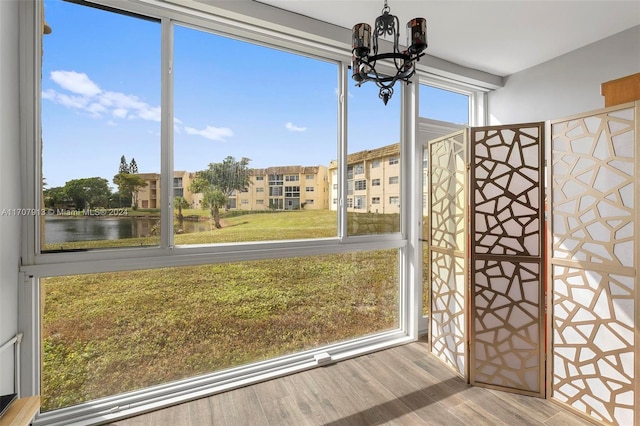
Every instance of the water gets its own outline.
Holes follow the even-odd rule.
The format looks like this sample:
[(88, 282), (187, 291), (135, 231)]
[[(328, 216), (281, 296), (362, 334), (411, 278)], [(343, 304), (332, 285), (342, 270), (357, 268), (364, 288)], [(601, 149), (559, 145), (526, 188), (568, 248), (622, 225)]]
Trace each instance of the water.
[[(77, 217), (67, 217), (45, 216), (45, 244), (50, 244), (83, 241), (100, 240), (114, 240), (150, 236), (155, 229), (159, 228), (159, 218), (134, 217), (93, 217), (89, 216)], [(185, 220), (182, 229), (186, 232), (202, 232), (211, 230), (208, 222), (194, 222)]]

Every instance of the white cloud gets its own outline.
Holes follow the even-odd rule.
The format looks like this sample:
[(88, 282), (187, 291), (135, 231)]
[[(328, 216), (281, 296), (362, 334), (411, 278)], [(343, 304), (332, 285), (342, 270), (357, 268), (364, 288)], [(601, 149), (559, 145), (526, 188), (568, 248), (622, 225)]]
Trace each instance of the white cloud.
[(88, 76), (84, 73), (80, 73), (73, 71), (52, 71), (50, 75), (52, 80), (64, 89), (80, 95), (89, 96), (94, 96), (100, 94), (102, 91), (97, 84), (90, 80)]
[(285, 128), (293, 132), (303, 132), (307, 130), (307, 128), (305, 127), (301, 127), (297, 126), (290, 122), (288, 122), (285, 124)]
[[(157, 122), (161, 122), (161, 106), (153, 106), (142, 100), (138, 96), (114, 91), (103, 90), (84, 73), (73, 71), (51, 71), (51, 80), (61, 88), (72, 94), (65, 93), (54, 89), (48, 89), (42, 92), (42, 98), (71, 109), (82, 111), (95, 118), (105, 118), (109, 126), (117, 126), (117, 119), (126, 120), (133, 120), (138, 119)], [(177, 133), (185, 132), (191, 135), (198, 135), (214, 141), (224, 141), (228, 138), (233, 136), (233, 132), (230, 128), (207, 126), (201, 130), (190, 127), (185, 127), (180, 119), (174, 117), (174, 128)], [(307, 129), (298, 128), (289, 123), (287, 124), (293, 126), (293, 131), (302, 131)]]
[(225, 141), (225, 138), (232, 137), (234, 132), (228, 128), (219, 128), (211, 126), (206, 126), (204, 129), (200, 130), (190, 127), (185, 127), (184, 129), (187, 134), (192, 135), (198, 135), (210, 140), (219, 141)]

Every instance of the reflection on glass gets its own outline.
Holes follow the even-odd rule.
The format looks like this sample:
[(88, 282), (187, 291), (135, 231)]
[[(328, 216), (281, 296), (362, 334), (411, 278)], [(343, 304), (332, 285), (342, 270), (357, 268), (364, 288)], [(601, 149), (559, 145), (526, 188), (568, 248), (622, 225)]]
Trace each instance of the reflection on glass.
[[(45, 0), (44, 5), (47, 22), (53, 31), (43, 37), (42, 87), (42, 194), (39, 212), (42, 251), (158, 245), (159, 241), (160, 196), (153, 176), (160, 168), (160, 22), (112, 11), (57, 0)], [(152, 195), (143, 200), (139, 195), (142, 191)]]
[(371, 334), (397, 328), (399, 307), (398, 250), (375, 251), (210, 265), (45, 278), (41, 279), (42, 319), (42, 375), (41, 390), (44, 412), (104, 397), (225, 369)]
[[(349, 87), (348, 112), (348, 127), (347, 188), (346, 195), (348, 235), (360, 235), (399, 232), (400, 228), (400, 106), (401, 96), (392, 97), (386, 107), (378, 98), (378, 88), (372, 83), (357, 87)], [(337, 181), (337, 162), (333, 161), (329, 168), (329, 175), (332, 183)], [(337, 209), (338, 188), (336, 184), (332, 190), (332, 209)]]
[[(337, 213), (329, 209), (329, 189), (328, 166), (337, 153), (337, 64), (253, 44), (190, 28), (174, 26), (175, 108), (174, 195), (181, 206), (175, 213), (177, 230), (176, 244), (197, 244), (331, 237), (337, 236)], [(206, 232), (189, 233), (189, 222), (207, 224)]]

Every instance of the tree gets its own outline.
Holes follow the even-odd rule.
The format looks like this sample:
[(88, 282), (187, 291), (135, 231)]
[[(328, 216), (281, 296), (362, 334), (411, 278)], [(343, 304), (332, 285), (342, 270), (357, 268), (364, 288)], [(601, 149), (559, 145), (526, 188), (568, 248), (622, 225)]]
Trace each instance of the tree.
[(178, 220), (179, 228), (182, 229), (183, 227), (184, 215), (183, 217), (182, 210), (184, 208), (188, 208), (189, 204), (185, 198), (180, 196), (176, 196), (178, 197), (174, 197), (174, 209), (177, 208), (178, 210), (177, 218)]
[(74, 203), (77, 209), (101, 207), (107, 207), (111, 191), (108, 185), (108, 180), (100, 177), (93, 177), (91, 178), (84, 178), (71, 180), (65, 183), (64, 192)]
[(120, 160), (120, 164), (118, 174), (126, 174), (130, 173), (129, 165), (127, 163), (126, 159), (124, 155), (122, 155)]
[(130, 207), (137, 208), (137, 192), (144, 187), (148, 185), (144, 178), (140, 177), (140, 176), (127, 173), (119, 173), (113, 177), (113, 183), (117, 185), (119, 193), (123, 196), (131, 196), (131, 203)]
[(240, 191), (250, 185), (250, 181), (248, 165), (251, 160), (245, 157), (238, 161), (233, 156), (228, 156), (220, 163), (210, 163), (207, 169), (202, 171), (198, 171), (195, 178), (190, 186), (191, 193), (203, 193), (203, 208), (209, 208), (215, 224), (215, 228), (221, 229), (219, 213), (219, 208), (226, 205), (228, 197), (232, 195), (234, 191)]
[(138, 172), (138, 167), (134, 157), (132, 159), (129, 165), (128, 172), (132, 174), (137, 174)]
[(67, 196), (63, 187), (54, 187), (43, 190), (43, 194), (44, 202), (45, 207), (50, 208), (58, 208), (62, 207)]

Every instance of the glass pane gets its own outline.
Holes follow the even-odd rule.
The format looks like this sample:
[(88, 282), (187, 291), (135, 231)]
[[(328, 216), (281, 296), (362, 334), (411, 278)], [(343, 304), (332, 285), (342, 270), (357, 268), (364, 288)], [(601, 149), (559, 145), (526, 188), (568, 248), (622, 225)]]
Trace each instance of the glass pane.
[(469, 125), (469, 97), (466, 95), (422, 84), (419, 87), (419, 116), (421, 117), (453, 123)]
[[(44, 5), (47, 22), (53, 31), (43, 37), (42, 98), (42, 192), (41, 251), (158, 245), (160, 208), (157, 184), (160, 161), (160, 24), (155, 21), (63, 1), (45, 0)], [(149, 201), (142, 201), (138, 193), (149, 193)]]
[(392, 329), (399, 328), (399, 311), (398, 250), (387, 250), (210, 265), (45, 278), (41, 279), (42, 319), (42, 410), (49, 411), (104, 397), (225, 369)]
[(431, 281), (430, 276), (430, 261), (429, 244), (430, 224), (428, 216), (429, 212), (429, 204), (430, 195), (429, 176), (428, 163), (429, 153), (427, 145), (423, 145), (422, 154), (423, 157), (422, 168), (422, 234), (420, 237), (422, 241), (421, 245), (422, 247), (422, 316), (429, 316), (430, 310), (430, 297), (431, 289), (430, 285)]
[(174, 179), (181, 180), (181, 185), (174, 187), (176, 197), (175, 226), (179, 233), (175, 240), (176, 244), (209, 243), (335, 237), (337, 233), (337, 214), (329, 209), (327, 166), (337, 153), (337, 64), (285, 52), (189, 28), (175, 26), (175, 122)]
[[(349, 87), (348, 114), (347, 195), (346, 193), (348, 235), (361, 235), (400, 232), (400, 125), (401, 83), (396, 84), (394, 94), (386, 106), (378, 96), (379, 88), (372, 82), (368, 82), (359, 87)], [(337, 163), (333, 162), (329, 170), (331, 182), (337, 182)], [(337, 184), (332, 189), (332, 199), (337, 200)], [(337, 201), (331, 205), (331, 209), (337, 209)]]

